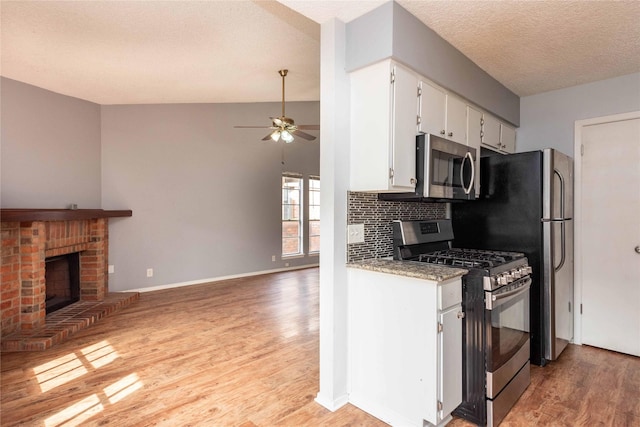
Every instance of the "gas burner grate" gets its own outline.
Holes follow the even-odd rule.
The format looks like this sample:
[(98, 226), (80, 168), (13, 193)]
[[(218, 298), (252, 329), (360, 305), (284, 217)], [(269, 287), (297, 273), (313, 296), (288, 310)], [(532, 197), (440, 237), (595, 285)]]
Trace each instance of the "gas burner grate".
[(482, 250), (470, 249), (453, 248), (451, 249), (431, 252), (420, 255), (418, 260), (422, 262), (470, 268), (489, 268), (504, 264), (516, 259), (523, 258), (524, 254), (510, 252), (506, 252)]

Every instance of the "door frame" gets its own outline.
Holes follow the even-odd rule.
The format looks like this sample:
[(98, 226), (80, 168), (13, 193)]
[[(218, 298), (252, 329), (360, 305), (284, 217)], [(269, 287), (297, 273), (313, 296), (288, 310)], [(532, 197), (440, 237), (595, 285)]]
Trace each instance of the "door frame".
[(575, 121), (574, 134), (574, 247), (574, 334), (573, 343), (582, 345), (582, 323), (581, 310), (583, 283), (582, 280), (582, 248), (583, 244), (582, 227), (582, 214), (581, 210), (582, 198), (582, 129), (587, 126), (636, 119), (640, 119), (640, 111), (633, 111), (633, 112), (611, 115)]

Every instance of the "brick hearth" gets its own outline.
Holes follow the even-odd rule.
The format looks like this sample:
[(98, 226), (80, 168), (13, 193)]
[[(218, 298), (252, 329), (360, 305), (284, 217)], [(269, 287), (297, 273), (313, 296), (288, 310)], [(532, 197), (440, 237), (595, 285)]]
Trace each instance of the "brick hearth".
[[(23, 337), (33, 337), (52, 336), (45, 330), (50, 330), (53, 323), (59, 323), (60, 314), (56, 311), (50, 316), (46, 316), (45, 259), (50, 257), (75, 253), (79, 253), (80, 275), (80, 301), (59, 312), (72, 313), (75, 304), (102, 302), (108, 294), (108, 216), (131, 216), (131, 211), (111, 211), (93, 210), (89, 211), (39, 210), (13, 210), (3, 209), (1, 227), (2, 248), (1, 271), (1, 298), (0, 302), (2, 345), (3, 351), (13, 335)], [(132, 302), (138, 298), (129, 295), (114, 299)], [(73, 327), (70, 331), (65, 332), (63, 338), (77, 329)], [(51, 319), (52, 315), (56, 315), (56, 321), (52, 323)], [(54, 220), (47, 220), (46, 212)], [(114, 307), (120, 307), (122, 303), (116, 303)], [(60, 341), (60, 337), (51, 341)], [(38, 220), (23, 220), (34, 218)], [(9, 220), (14, 218), (18, 221)]]

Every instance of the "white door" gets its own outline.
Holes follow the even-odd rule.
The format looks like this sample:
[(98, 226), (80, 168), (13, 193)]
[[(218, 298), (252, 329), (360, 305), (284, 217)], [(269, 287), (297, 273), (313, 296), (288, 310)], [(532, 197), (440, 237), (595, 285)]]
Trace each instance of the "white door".
[(582, 312), (582, 343), (634, 355), (640, 356), (640, 144), (640, 114), (634, 114), (629, 119), (589, 125), (581, 127), (582, 142), (584, 153), (581, 159), (581, 234), (581, 244)]

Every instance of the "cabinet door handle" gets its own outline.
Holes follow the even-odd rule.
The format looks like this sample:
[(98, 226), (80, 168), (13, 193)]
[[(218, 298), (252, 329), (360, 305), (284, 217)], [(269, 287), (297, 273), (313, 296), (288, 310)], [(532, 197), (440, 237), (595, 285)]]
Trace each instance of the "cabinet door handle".
[(457, 314), (457, 318), (460, 319), (465, 318), (465, 313), (463, 312), (458, 312)]
[(416, 180), (415, 178), (411, 178), (410, 180), (410, 184), (415, 185), (417, 181)]
[(453, 132), (449, 132), (448, 135), (449, 137), (453, 137)]
[(445, 135), (446, 131), (445, 133), (445, 130), (441, 130), (440, 133), (441, 135)]

